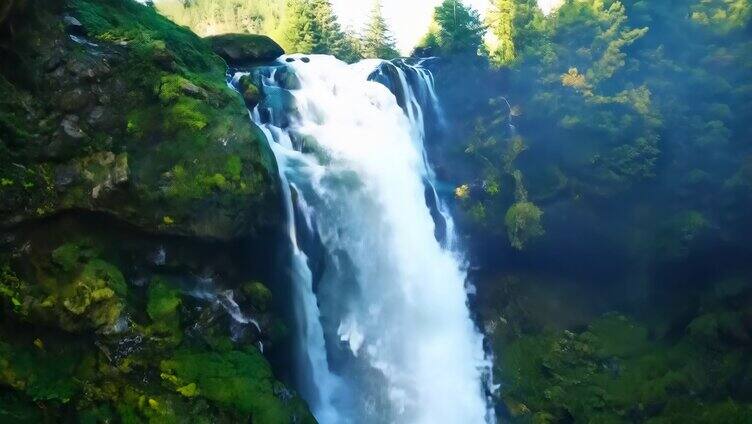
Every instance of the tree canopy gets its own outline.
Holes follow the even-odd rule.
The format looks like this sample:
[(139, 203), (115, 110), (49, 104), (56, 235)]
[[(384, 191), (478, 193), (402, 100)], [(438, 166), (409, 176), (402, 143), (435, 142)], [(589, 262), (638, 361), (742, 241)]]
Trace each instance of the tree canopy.
[(380, 0), (375, 0), (369, 21), (366, 26), (362, 38), (361, 52), (364, 57), (388, 59), (398, 57), (399, 53), (396, 48), (396, 43), (392, 35), (382, 12), (382, 5)]
[(476, 54), (483, 44), (483, 37), (485, 30), (479, 12), (458, 0), (445, 0), (434, 9), (433, 21), (427, 34), (418, 46), (419, 49), (427, 49), (443, 55), (454, 54)]

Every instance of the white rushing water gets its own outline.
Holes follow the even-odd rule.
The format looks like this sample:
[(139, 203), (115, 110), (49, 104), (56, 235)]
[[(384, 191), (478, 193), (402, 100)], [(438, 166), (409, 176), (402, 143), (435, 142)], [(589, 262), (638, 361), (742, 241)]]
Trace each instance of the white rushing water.
[(292, 56), (281, 57), (278, 66), (256, 70), (254, 75), (266, 98), (252, 114), (269, 140), (278, 163), (287, 212), (293, 299), (299, 345), (298, 371), (302, 378), (298, 388), (309, 402), (316, 417), (323, 424), (354, 423), (443, 423), (473, 424), (493, 421), (483, 387), (489, 365), (467, 305), (466, 275), (461, 256), (455, 251), (452, 220), (433, 189), (433, 175), (423, 147), (427, 116), (441, 117), (431, 74), (423, 68), (371, 60), (349, 65), (327, 56)]

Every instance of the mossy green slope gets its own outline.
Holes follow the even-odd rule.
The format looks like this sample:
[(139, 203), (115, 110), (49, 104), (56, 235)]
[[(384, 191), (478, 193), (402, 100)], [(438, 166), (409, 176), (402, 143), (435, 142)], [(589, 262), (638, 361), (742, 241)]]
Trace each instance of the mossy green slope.
[[(27, 423), (49, 422), (202, 423), (316, 423), (305, 403), (292, 391), (276, 380), (269, 364), (251, 339), (230, 337), (222, 310), (186, 296), (180, 282), (185, 276), (175, 277), (156, 273), (143, 287), (136, 285), (121, 272), (123, 255), (94, 237), (64, 244), (45, 252), (39, 251), (29, 257), (16, 260), (0, 255), (0, 374), (0, 421)], [(269, 291), (260, 283), (253, 283), (256, 290)], [(263, 324), (269, 317), (256, 315)]]
[(745, 401), (743, 385), (751, 379), (747, 346), (750, 332), (744, 321), (750, 312), (748, 306), (729, 314), (729, 306), (717, 305), (712, 310), (692, 320), (683, 337), (658, 339), (651, 336), (648, 328), (622, 315), (608, 314), (592, 322), (585, 331), (545, 331), (523, 335), (515, 340), (497, 339), (496, 347), (499, 360), (496, 371), (502, 383), (502, 398), (512, 422), (531, 423), (573, 422), (578, 423), (618, 423), (635, 422), (658, 423), (743, 423), (752, 419), (752, 405)]
[[(10, 59), (0, 68), (0, 136), (3, 142), (0, 151), (2, 185), (0, 189), (2, 223), (15, 223), (72, 209), (105, 211), (149, 230), (222, 238), (246, 234), (276, 221), (275, 168), (260, 131), (250, 123), (241, 98), (226, 85), (226, 65), (203, 40), (159, 15), (154, 9), (128, 1), (110, 0), (100, 1), (72, 0), (62, 7), (53, 2), (42, 3), (21, 16), (12, 35), (7, 35), (3, 48)], [(68, 24), (63, 23), (62, 13), (69, 13)]]
[(259, 321), (259, 327), (230, 334), (231, 319), (217, 302), (190, 297), (199, 275), (209, 274), (216, 291), (238, 289), (243, 282), (260, 279), (259, 263), (265, 261), (246, 252), (248, 240), (259, 241), (278, 218), (274, 162), (258, 129), (250, 122), (242, 98), (226, 85), (226, 66), (205, 41), (157, 14), (154, 9), (129, 0), (76, 0), (43, 2), (12, 1), (10, 13), (0, 15), (0, 228), (0, 422), (29, 423), (75, 422), (168, 423), (315, 423), (303, 400), (274, 378), (271, 367), (257, 346), (274, 349), (276, 329), (284, 326), (267, 306), (272, 292), (259, 282), (248, 295), (236, 290), (238, 306)]

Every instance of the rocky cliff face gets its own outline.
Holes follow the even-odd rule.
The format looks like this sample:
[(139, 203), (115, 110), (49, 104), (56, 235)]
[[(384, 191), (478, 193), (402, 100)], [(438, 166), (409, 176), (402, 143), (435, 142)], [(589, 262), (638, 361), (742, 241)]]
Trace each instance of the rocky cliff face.
[(14, 224), (72, 209), (103, 211), (148, 230), (225, 239), (252, 232), (275, 221), (274, 166), (256, 130), (250, 124), (240, 99), (224, 82), (225, 64), (196, 36), (167, 22), (151, 10), (143, 11), (109, 2), (74, 2), (54, 12), (38, 5), (5, 24), (16, 28), (4, 38), (4, 60), (0, 83), (3, 94), (0, 127), (3, 142), (2, 161), (12, 165), (0, 171), (2, 180), (0, 220), (6, 224)]
[(0, 304), (0, 422), (57, 422), (64, 420), (87, 422), (312, 422), (305, 403), (275, 380), (263, 351), (273, 356), (285, 338), (285, 326), (274, 305), (281, 303), (272, 271), (274, 230), (279, 218), (275, 164), (257, 128), (251, 124), (241, 97), (226, 85), (226, 63), (212, 51), (209, 43), (158, 15), (153, 9), (127, 0), (72, 0), (64, 2), (4, 2), (0, 10)]

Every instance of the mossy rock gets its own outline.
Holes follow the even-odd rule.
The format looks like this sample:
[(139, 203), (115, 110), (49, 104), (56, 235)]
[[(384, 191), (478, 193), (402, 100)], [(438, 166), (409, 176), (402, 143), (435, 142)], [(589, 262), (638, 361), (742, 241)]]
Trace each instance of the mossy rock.
[[(16, 66), (0, 66), (0, 135), (3, 139), (0, 152), (0, 184), (0, 224), (11, 225), (68, 210), (103, 211), (149, 231), (227, 239), (245, 236), (275, 224), (279, 220), (275, 165), (263, 134), (251, 123), (241, 97), (226, 85), (226, 63), (210, 49), (209, 43), (158, 14), (154, 9), (126, 0), (70, 0), (61, 4), (47, 0), (28, 12), (23, 25), (17, 28), (9, 53)], [(84, 27), (88, 42), (72, 42), (61, 23), (63, 8)]]
[(508, 210), (505, 216), (505, 223), (510, 243), (515, 248), (519, 250), (524, 249), (527, 244), (544, 234), (544, 230), (541, 224), (541, 218), (543, 213), (534, 203), (523, 201), (514, 204)]
[(162, 377), (165, 382), (174, 386), (175, 390), (185, 396), (192, 397), (199, 396), (243, 412), (249, 415), (253, 423), (266, 424), (303, 423), (315, 423), (314, 419), (300, 401), (294, 396), (286, 394), (286, 390), (273, 378), (269, 365), (260, 353), (254, 349), (244, 351), (232, 351), (221, 353), (203, 353), (186, 350), (176, 353), (172, 358), (161, 362)]
[(4, 298), (9, 302), (16, 317), (24, 321), (44, 323), (71, 332), (83, 332), (91, 330), (108, 331), (116, 325), (122, 316), (125, 309), (128, 290), (124, 276), (116, 266), (100, 258), (97, 251), (84, 242), (63, 244), (49, 255), (49, 263), (44, 259), (37, 259), (35, 280), (28, 281), (20, 277), (7, 265), (3, 267), (0, 282), (0, 298)]
[(272, 61), (285, 53), (283, 49), (275, 41), (268, 37), (263, 35), (247, 34), (225, 34), (208, 37), (206, 38), (211, 45), (214, 52), (224, 59), (231, 66), (244, 66)]
[(146, 311), (152, 321), (152, 325), (148, 328), (151, 334), (164, 340), (167, 345), (175, 345), (179, 344), (182, 338), (182, 332), (180, 324), (180, 307), (182, 303), (180, 291), (161, 279), (157, 278), (150, 283), (147, 294), (148, 298)]
[(250, 282), (243, 285), (242, 289), (244, 294), (247, 296), (252, 306), (261, 312), (266, 312), (271, 305), (272, 299), (272, 293), (263, 283), (257, 282)]

